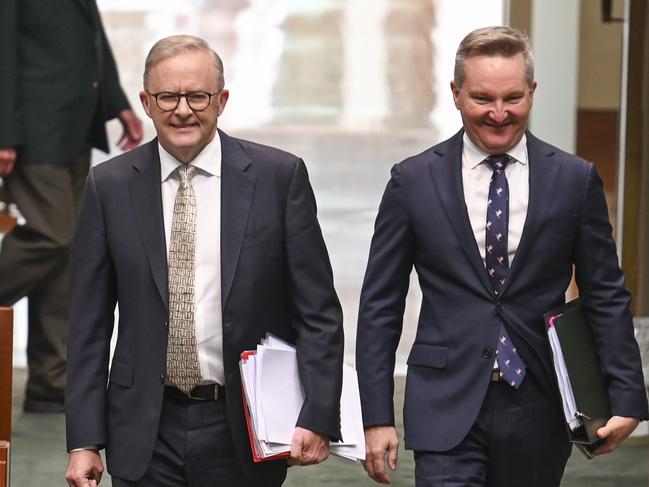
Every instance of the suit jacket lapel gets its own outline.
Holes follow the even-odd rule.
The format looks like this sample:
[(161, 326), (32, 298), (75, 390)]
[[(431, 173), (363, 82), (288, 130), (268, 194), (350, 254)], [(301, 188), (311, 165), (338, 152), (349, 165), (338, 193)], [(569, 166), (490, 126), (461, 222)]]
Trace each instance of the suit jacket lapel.
[(500, 295), (504, 295), (520, 271), (529, 253), (531, 245), (546, 219), (546, 217), (556, 193), (556, 182), (560, 172), (560, 166), (553, 157), (556, 151), (550, 146), (545, 144), (528, 132), (526, 133), (527, 139), (529, 174), (529, 194), (527, 214), (520, 242), (510, 269), (507, 282)]
[(129, 186), (132, 203), (139, 234), (146, 251), (154, 281), (163, 302), (168, 308), (168, 278), (166, 246), (162, 205), (160, 164), (157, 138), (143, 146), (142, 158), (133, 164), (134, 176), (130, 181)]
[(468, 214), (463, 191), (462, 174), (462, 138), (465, 131), (461, 130), (444, 145), (436, 147), (434, 152), (439, 156), (432, 161), (429, 167), (432, 180), (436, 188), (436, 193), (439, 197), (441, 206), (444, 210), (454, 232), (473, 268), (486, 290), (491, 295), (492, 286), (488, 279), (486, 271), (473, 232)]
[(236, 140), (219, 130), (222, 152), (221, 185), (221, 282), (222, 308), (226, 305), (232, 285), (251, 206), (256, 179), (253, 174), (246, 172), (251, 164), (251, 160), (243, 151)]

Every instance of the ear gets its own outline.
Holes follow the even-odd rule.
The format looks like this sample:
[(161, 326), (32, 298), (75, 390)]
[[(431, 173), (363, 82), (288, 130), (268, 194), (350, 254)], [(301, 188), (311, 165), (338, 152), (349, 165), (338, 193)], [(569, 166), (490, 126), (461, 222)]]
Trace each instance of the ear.
[(229, 98), (229, 90), (225, 89), (219, 94), (218, 105), (218, 112), (217, 116), (219, 116), (222, 114), (227, 103)]
[(530, 88), (530, 105), (532, 105), (533, 99), (534, 94), (537, 86), (537, 82), (535, 79), (532, 84)]
[(453, 98), (456, 109), (460, 110), (459, 109), (459, 99), (460, 89), (457, 85), (454, 79), (450, 83), (450, 87), (452, 91)]
[(143, 90), (139, 92), (139, 97), (144, 110), (148, 117), (151, 118), (150, 98), (148, 94), (145, 90)]

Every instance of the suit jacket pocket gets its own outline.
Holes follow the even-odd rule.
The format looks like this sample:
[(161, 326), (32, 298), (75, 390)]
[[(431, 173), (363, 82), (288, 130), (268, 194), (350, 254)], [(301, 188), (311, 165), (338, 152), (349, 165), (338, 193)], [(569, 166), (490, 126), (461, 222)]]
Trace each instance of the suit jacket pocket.
[(436, 368), (442, 368), (446, 367), (448, 357), (449, 347), (445, 345), (439, 345), (415, 343), (410, 352), (407, 362), (408, 365), (422, 366)]
[(111, 367), (109, 379), (110, 383), (118, 385), (126, 388), (130, 388), (133, 384), (133, 368), (131, 365), (116, 359), (113, 359)]

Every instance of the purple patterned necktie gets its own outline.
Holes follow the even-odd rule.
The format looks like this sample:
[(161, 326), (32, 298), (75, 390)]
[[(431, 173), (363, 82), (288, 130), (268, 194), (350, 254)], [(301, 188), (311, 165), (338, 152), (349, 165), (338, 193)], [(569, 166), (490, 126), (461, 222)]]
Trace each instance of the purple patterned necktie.
[[(489, 189), (489, 195), (487, 211), (486, 236), (485, 242), (486, 250), (486, 268), (494, 289), (494, 294), (498, 297), (506, 282), (509, 268), (508, 255), (508, 227), (509, 205), (509, 192), (505, 169), (511, 158), (505, 154), (489, 156), (485, 161), (493, 171)], [(526, 368), (506, 330), (504, 325), (501, 321), (497, 351), (497, 359), (501, 375), (513, 388), (518, 389), (525, 376)]]

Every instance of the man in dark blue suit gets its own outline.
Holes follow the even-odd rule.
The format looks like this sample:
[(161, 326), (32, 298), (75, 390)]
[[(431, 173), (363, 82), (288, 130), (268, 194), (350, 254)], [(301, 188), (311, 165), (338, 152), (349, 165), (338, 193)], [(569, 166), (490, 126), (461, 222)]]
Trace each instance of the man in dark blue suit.
[[(190, 36), (173, 36), (157, 42), (148, 54), (140, 99), (159, 136), (138, 149), (93, 168), (89, 174), (72, 257), (71, 337), (68, 348), (69, 372), (66, 390), (67, 445), (71, 455), (66, 479), (71, 486), (96, 485), (104, 469), (98, 450), (106, 447), (106, 460), (114, 486), (161, 487), (220, 486), (224, 487), (281, 486), (287, 472), (286, 460), (253, 463), (244, 414), (239, 367), (240, 352), (255, 348), (268, 331), (296, 345), (299, 372), (305, 397), (292, 439), (290, 463), (308, 465), (327, 459), (330, 439), (340, 437), (339, 401), (342, 387), (343, 330), (341, 308), (333, 286), (332, 270), (316, 214), (315, 200), (303, 160), (281, 150), (231, 137), (216, 128), (228, 100), (221, 59), (203, 40)], [(109, 352), (116, 303), (120, 306), (117, 342), (109, 373)]]
[(604, 441), (596, 453), (612, 452), (648, 414), (638, 345), (634, 339), (629, 295), (619, 266), (600, 177), (593, 164), (539, 141), (526, 128), (536, 86), (530, 42), (521, 32), (507, 27), (491, 27), (470, 32), (459, 45), (451, 88), (464, 128), (451, 138), (394, 166), (379, 209), (361, 298), (357, 340), (357, 363), (368, 452), (365, 467), (371, 477), (382, 484), (390, 482), (385, 465), (396, 469), (398, 440), (394, 426), (393, 375), (411, 269), (416, 269), (423, 296), (415, 342), (409, 354), (404, 410), (405, 446), (415, 452), (417, 486), (558, 486), (571, 449), (554, 381), (551, 356), (545, 335), (542, 313), (562, 304), (574, 268), (579, 291), (608, 384), (613, 417), (597, 433)]

